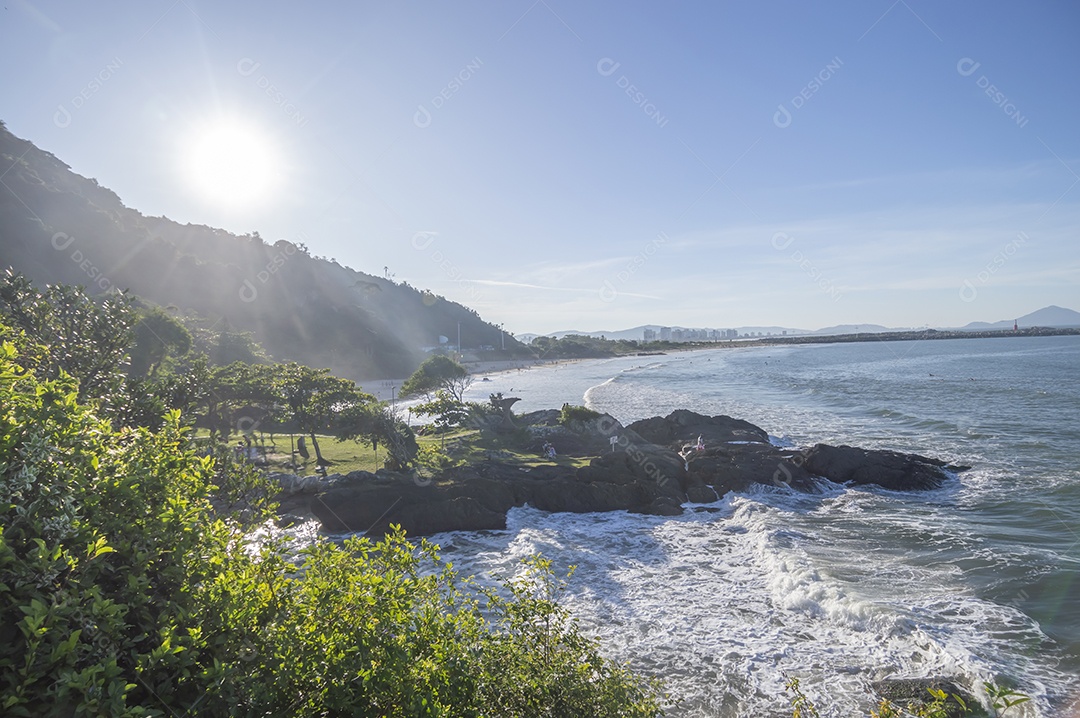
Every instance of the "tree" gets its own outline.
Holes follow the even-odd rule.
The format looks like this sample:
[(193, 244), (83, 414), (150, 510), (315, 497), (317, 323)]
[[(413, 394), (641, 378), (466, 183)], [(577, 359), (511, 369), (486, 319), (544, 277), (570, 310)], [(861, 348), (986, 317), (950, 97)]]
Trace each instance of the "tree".
[(473, 590), (425, 541), (409, 542), (398, 529), (379, 542), (351, 537), (341, 544), (320, 539), (303, 548), (254, 536), (252, 529), (273, 514), (255, 471), (224, 475), (229, 465), (192, 454), (174, 411), (159, 431), (116, 429), (77, 400), (75, 381), (68, 377), (43, 382), (21, 366), (13, 343), (0, 344), (0, 643), (0, 705), (5, 716), (55, 718), (66, 716), (299, 716), (375, 715), (412, 716), (658, 716), (658, 687), (603, 657), (596, 642), (579, 633), (567, 611), (555, 602), (559, 589), (547, 564), (533, 562), (526, 575), (489, 594)]
[(254, 426), (273, 414), (281, 400), (276, 382), (279, 368), (275, 365), (253, 364), (237, 361), (223, 367), (211, 369), (205, 399), (214, 406), (208, 414), (212, 440), (216, 429), (226, 440), (234, 429), (248, 433)]
[(275, 373), (276, 387), (284, 406), (285, 418), (293, 423), (301, 433), (308, 434), (316, 454), (317, 463), (322, 467), (331, 463), (322, 456), (316, 433), (330, 431), (335, 418), (338, 414), (352, 410), (359, 405), (367, 404), (375, 401), (374, 397), (361, 391), (352, 381), (331, 376), (328, 369), (314, 369), (293, 362), (276, 366)]
[(192, 337), (183, 324), (159, 308), (155, 307), (142, 312), (134, 328), (134, 344), (131, 348), (129, 375), (137, 377), (154, 376), (167, 357), (185, 355), (192, 347)]
[(8, 269), (0, 278), (0, 319), (9, 326), (24, 333), (20, 363), (25, 367), (33, 366), (39, 377), (56, 380), (63, 371), (77, 380), (80, 401), (91, 399), (115, 400), (124, 379), (135, 316), (130, 299), (124, 294), (111, 294), (100, 300), (92, 299), (81, 287), (50, 285), (40, 292), (24, 277)]
[(160, 428), (163, 415), (171, 408), (187, 408), (175, 402), (178, 386), (185, 381), (173, 375), (158, 375), (158, 369), (169, 354), (183, 355), (190, 346), (190, 336), (184, 327), (159, 309), (149, 310), (140, 319), (126, 295), (115, 294), (100, 298), (90, 298), (82, 288), (52, 284), (40, 292), (20, 275), (8, 271), (0, 280), (0, 319), (6, 319), (16, 329), (8, 329), (20, 351), (18, 361), (24, 368), (32, 369), (42, 378), (55, 379), (66, 373), (78, 381), (80, 402), (96, 401), (102, 411), (118, 426)]
[(359, 404), (339, 413), (334, 423), (334, 433), (340, 441), (348, 440), (365, 441), (377, 449), (380, 442), (386, 447), (388, 456), (385, 467), (392, 470), (403, 470), (409, 468), (417, 456), (419, 449), (415, 436), (410, 427), (395, 416), (385, 402)]
[(433, 416), (437, 428), (444, 430), (464, 424), (469, 415), (469, 408), (462, 402), (457, 400), (447, 391), (443, 389), (438, 389), (432, 398), (425, 402), (417, 405), (412, 408), (413, 413), (422, 416)]
[(255, 340), (252, 332), (231, 331), (226, 320), (220, 329), (216, 323), (210, 328), (199, 326), (200, 321), (197, 317), (188, 319), (192, 335), (194, 348), (206, 354), (212, 365), (224, 366), (237, 361), (252, 364), (269, 363), (270, 359), (263, 347)]
[[(215, 515), (210, 503), (214, 485), (240, 485), (215, 478), (212, 465), (187, 451), (176, 413), (166, 417), (164, 429), (154, 434), (144, 429), (114, 429), (89, 406), (78, 404), (75, 381), (69, 377), (43, 381), (18, 366), (15, 346), (0, 344), (0, 550), (0, 632), (0, 705), (8, 716), (112, 715), (119, 716), (153, 715), (170, 705), (191, 705), (211, 687), (191, 677), (214, 672), (214, 660), (200, 632), (204, 623), (195, 600), (197, 582), (219, 580), (224, 547), (271, 515), (271, 505), (247, 506), (249, 522), (241, 514)], [(266, 482), (250, 473), (239, 478)]]
[(435, 355), (424, 361), (420, 366), (401, 386), (401, 397), (419, 396), (427, 394), (432, 395), (438, 390), (445, 390), (457, 403), (462, 403), (465, 390), (471, 385), (472, 379), (466, 368), (452, 359), (443, 355)]

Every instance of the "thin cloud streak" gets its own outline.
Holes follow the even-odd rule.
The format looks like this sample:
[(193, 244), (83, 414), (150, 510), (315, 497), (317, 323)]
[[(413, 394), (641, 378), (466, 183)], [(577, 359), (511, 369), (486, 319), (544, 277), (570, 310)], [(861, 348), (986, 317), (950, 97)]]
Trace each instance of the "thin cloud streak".
[[(465, 280), (477, 284), (501, 287), (531, 289), (546, 291), (596, 295), (600, 292), (598, 288), (591, 289), (587, 288), (544, 286), (528, 283), (497, 280), (474, 280)], [(630, 297), (659, 300), (663, 300), (663, 297), (651, 295), (628, 292), (620, 292), (620, 294)]]

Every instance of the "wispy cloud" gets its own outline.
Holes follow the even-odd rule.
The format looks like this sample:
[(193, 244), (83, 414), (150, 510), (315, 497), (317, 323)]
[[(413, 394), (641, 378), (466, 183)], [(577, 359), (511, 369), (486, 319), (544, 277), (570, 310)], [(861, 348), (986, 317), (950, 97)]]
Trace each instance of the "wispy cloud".
[(558, 277), (601, 270), (624, 264), (632, 258), (629, 256), (614, 256), (582, 262), (564, 263), (546, 262), (527, 269), (525, 273), (537, 276)]
[(544, 291), (573, 292), (578, 293), (594, 291), (589, 289), (552, 286), (545, 286), (521, 282), (504, 281), (500, 280), (473, 279), (468, 281), (478, 284), (491, 286), (543, 290)]
[[(475, 279), (467, 281), (487, 286), (527, 289), (545, 291), (592, 295), (598, 295), (599, 288), (564, 287), (556, 286), (546, 286), (528, 283), (497, 280)], [(664, 298), (652, 295), (628, 292), (620, 292), (623, 296), (649, 299), (660, 300)]]

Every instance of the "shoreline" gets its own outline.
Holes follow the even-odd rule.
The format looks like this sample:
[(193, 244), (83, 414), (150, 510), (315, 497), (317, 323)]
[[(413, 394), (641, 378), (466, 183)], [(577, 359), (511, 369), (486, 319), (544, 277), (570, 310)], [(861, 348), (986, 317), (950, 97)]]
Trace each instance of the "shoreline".
[[(932, 441), (936, 449), (930, 449), (930, 442), (925, 446), (920, 444), (898, 445), (895, 440), (896, 436), (908, 436), (907, 431), (897, 435), (886, 431), (877, 432), (881, 437), (882, 445), (888, 448), (908, 449), (922, 453), (928, 456), (939, 456), (946, 459), (955, 458), (964, 458), (966, 463), (973, 464), (977, 467), (968, 478), (961, 474), (960, 484), (954, 483), (947, 487), (947, 492), (928, 498), (916, 495), (911, 505), (914, 514), (923, 518), (929, 513), (933, 513), (934, 526), (948, 526), (947, 522), (938, 524), (937, 510), (953, 505), (957, 495), (964, 495), (963, 505), (965, 510), (953, 518), (960, 522), (956, 532), (958, 545), (964, 545), (965, 537), (969, 532), (973, 535), (981, 535), (980, 530), (983, 525), (982, 520), (987, 515), (980, 513), (985, 509), (991, 517), (995, 517), (1000, 521), (1002, 517), (999, 511), (1000, 502), (1014, 492), (1028, 494), (1013, 485), (1022, 481), (1019, 472), (1007, 470), (1012, 464), (1006, 462), (997, 466), (990, 466), (990, 459), (993, 455), (982, 456), (984, 444), (997, 446), (997, 440), (992, 437), (980, 437), (977, 432), (972, 433), (983, 419), (972, 418), (970, 425), (959, 421), (956, 427), (951, 428), (936, 424), (925, 426), (916, 426), (911, 430), (911, 434), (935, 435), (953, 432), (960, 437), (958, 441), (964, 442), (965, 450), (953, 455), (936, 453), (938, 442)], [(910, 348), (914, 357), (928, 352), (932, 356), (954, 354), (966, 355), (970, 353), (978, 355), (996, 355), (1001, 352), (1006, 352), (1000, 360), (995, 359), (993, 366), (1003, 366), (1018, 367), (1023, 365), (1022, 361), (1012, 360), (1013, 353), (1041, 355), (1040, 346), (1044, 346), (1047, 352), (1055, 347), (1069, 352), (1066, 356), (1076, 356), (1073, 352), (1078, 346), (1076, 339), (1056, 339), (1043, 345), (1039, 342), (1020, 342), (1016, 345), (1000, 344), (984, 342), (970, 342), (966, 344), (917, 345), (911, 344), (892, 344), (893, 351), (903, 355)], [(622, 546), (628, 543), (621, 537), (613, 538), (610, 544), (586, 542), (579, 546), (566, 537), (571, 534), (557, 533), (561, 527), (570, 525), (578, 517), (571, 515), (538, 515), (526, 512), (526, 514), (516, 514), (510, 518), (510, 526), (520, 532), (514, 536), (521, 536), (521, 541), (533, 539), (530, 531), (549, 531), (567, 546), (564, 553), (558, 555), (565, 557), (565, 563), (582, 564), (600, 572), (607, 568), (601, 557), (595, 565), (587, 563), (584, 559), (590, 555), (589, 551), (598, 546)], [(1031, 601), (1020, 607), (1007, 603), (1013, 599), (1013, 594), (1003, 594), (1002, 598), (993, 596), (988, 599), (977, 598), (972, 600), (977, 604), (985, 605), (988, 611), (997, 610), (998, 606), (1003, 606), (1009, 611), (1015, 610), (1023, 613), (1044, 617), (1053, 625), (1055, 638), (1062, 641), (1065, 645), (1069, 645), (1068, 638), (1071, 630), (1067, 624), (1067, 617), (1058, 618), (1052, 595), (1045, 598), (1024, 581), (1025, 574), (1022, 569), (1017, 569), (1017, 576), (1005, 573), (1017, 582), (1008, 584), (1024, 587), (1033, 595)], [(565, 382), (561, 374), (552, 374), (534, 373), (529, 375), (534, 383), (541, 383), (553, 389), (548, 393), (554, 394), (561, 388), (577, 388), (578, 383), (586, 384), (586, 379), (618, 366), (636, 362), (632, 358), (612, 363), (602, 362), (568, 370)], [(682, 401), (673, 403), (683, 406), (688, 406), (704, 413), (729, 413), (735, 416), (742, 416), (778, 435), (783, 435), (793, 428), (791, 424), (776, 420), (776, 415), (765, 411), (761, 415), (749, 413), (742, 405), (732, 407), (730, 411), (726, 411), (724, 407), (709, 407), (710, 411), (704, 411), (699, 403), (694, 401)], [(818, 526), (819, 515), (808, 510), (805, 514), (783, 511), (775, 523), (770, 523), (765, 526), (763, 536), (771, 536), (775, 526), (779, 526), (778, 535), (785, 540), (788, 535), (784, 530), (796, 531), (809, 526)], [(868, 444), (862, 433), (854, 434), (848, 431), (838, 431), (826, 437), (812, 431), (808, 431), (804, 429), (796, 440), (798, 446), (804, 446), (815, 439), (829, 440), (833, 443), (848, 443), (866, 446), (877, 446), (880, 444)], [(644, 527), (647, 529), (655, 525), (652, 518), (635, 518), (639, 515), (627, 512), (625, 519), (620, 513), (617, 518), (602, 515), (596, 522), (596, 526), (608, 526), (614, 536), (625, 530), (624, 526)], [(867, 512), (864, 522), (861, 515), (858, 523), (851, 524), (851, 530), (855, 539), (863, 535), (874, 538), (879, 535), (874, 531), (883, 525), (888, 526), (891, 520), (887, 514)], [(847, 499), (837, 501), (830, 501), (827, 505), (836, 509), (836, 514), (821, 514), (830, 517), (837, 516), (836, 526), (843, 528), (847, 520), (851, 518), (850, 514), (844, 513), (844, 508), (872, 506), (875, 512), (880, 508), (875, 501), (849, 503)], [(836, 356), (845, 358), (861, 355), (865, 352), (877, 356), (887, 356), (891, 353), (887, 347), (853, 346), (847, 349), (836, 348), (822, 351), (828, 353), (840, 352)], [(685, 545), (687, 550), (685, 555), (680, 554), (680, 563), (674, 565), (680, 568), (693, 565), (696, 560), (693, 554), (694, 547), (700, 545), (710, 545), (703, 538), (701, 544), (689, 542)], [(1025, 506), (1036, 509), (1038, 501), (1050, 496), (1063, 497), (1057, 484), (1051, 484), (1045, 488), (1046, 493), (1035, 494), (1033, 499), (1028, 501)], [(1011, 508), (1008, 514), (1009, 518), (1003, 522), (1003, 534), (1009, 528), (1016, 526), (1026, 526), (1028, 520), (1017, 517), (1026, 515), (1018, 511), (1014, 514)], [(1015, 545), (1006, 534), (999, 539), (1000, 543), (994, 543), (994, 547), (1003, 547), (1000, 552), (1005, 558), (994, 566), (1005, 566), (1011, 553), (1008, 547)], [(487, 544), (482, 544), (482, 548), (477, 548), (480, 544), (463, 541), (454, 545), (461, 549), (461, 553), (470, 557), (469, 550), (478, 552), (490, 550)], [(1047, 526), (1042, 534), (1036, 530), (1037, 538), (1033, 540), (1037, 545), (1053, 547), (1057, 545), (1054, 537), (1043, 535), (1052, 533)], [(738, 360), (738, 365), (753, 368), (754, 364), (753, 359), (756, 354), (788, 354), (777, 349), (771, 350), (747, 352), (742, 355), (751, 358), (749, 362)], [(689, 360), (693, 360), (692, 371), (697, 371), (698, 357), (692, 355), (681, 358), (673, 352), (666, 361), (685, 364)], [(705, 519), (704, 514), (709, 511), (710, 504), (692, 504), (688, 502), (681, 507), (686, 512), (701, 512)], [(1034, 446), (1029, 453), (1022, 453), (1015, 455), (1018, 462), (1022, 462), (1034, 456), (1041, 456), (1047, 450)], [(604, 407), (616, 416), (629, 423), (630, 414), (620, 409), (620, 405), (613, 404)], [(965, 588), (971, 587), (973, 596), (981, 574), (976, 572), (969, 583), (965, 575), (963, 581), (957, 580), (958, 584)], [(940, 385), (935, 383), (922, 384), (915, 380), (914, 387), (925, 386), (925, 389), (916, 389), (917, 392), (925, 391), (928, 396), (936, 394)], [(615, 590), (606, 594), (599, 600), (606, 601), (610, 598), (610, 605), (620, 605), (624, 597)], [(476, 559), (476, 564), (470, 564), (460, 553), (454, 560), (462, 560), (464, 566), (478, 565), (485, 569), (496, 564), (495, 559), (485, 564)], [(883, 532), (882, 535), (890, 536), (898, 540), (906, 540), (903, 529), (905, 524), (901, 522), (896, 525), (897, 530), (896, 534)], [(901, 512), (905, 510), (900, 504), (893, 505), (892, 501), (903, 498), (898, 496), (885, 495), (890, 508)], [(1010, 656), (1014, 655), (1012, 647), (1003, 639), (1000, 645), (1001, 655)], [(1031, 406), (1033, 411), (1043, 411), (1034, 407), (1044, 407), (1048, 403), (1043, 399), (1034, 397)], [(685, 644), (676, 643), (673, 652), (693, 647), (693, 638), (689, 637)], [(646, 611), (653, 606), (647, 602), (640, 604), (632, 604), (635, 610), (641, 610), (643, 615), (651, 615)], [(1070, 573), (1067, 566), (1058, 573), (1046, 574), (1057, 577), (1061, 576), (1062, 583), (1068, 580)], [(933, 411), (907, 411), (914, 417), (922, 416), (924, 418), (936, 416)], [(730, 358), (739, 355), (715, 355), (713, 365), (717, 362), (726, 362)], [(810, 351), (806, 356), (821, 357), (821, 361), (827, 364), (830, 360), (819, 352)], [(730, 586), (733, 593), (744, 589), (733, 580), (723, 585)], [(1036, 470), (1040, 479), (1051, 474), (1051, 469), (1041, 468)], [(755, 523), (751, 525), (752, 530), (757, 530), (757, 523), (765, 513), (756, 513), (752, 515)], [(1049, 566), (1054, 557), (1048, 549), (1046, 561), (1037, 563), (1040, 566)], [(517, 386), (518, 379), (500, 379), (500, 384)], [(599, 616), (601, 620), (612, 614), (597, 611), (587, 614), (591, 617)], [(739, 526), (739, 521), (732, 521), (723, 525), (731, 528), (733, 535)], [(948, 419), (954, 413), (961, 414), (955, 407), (950, 406), (949, 414), (943, 417), (943, 421)], [(785, 638), (791, 635), (797, 635), (793, 628), (791, 632), (777, 631), (780, 637)], [(717, 582), (725, 581), (725, 577), (718, 569), (714, 576)], [(553, 410), (558, 406), (558, 402), (550, 401), (543, 405)], [(910, 406), (934, 406), (934, 403), (914, 402)], [(1029, 483), (1026, 477), (1021, 485), (1025, 488), (1035, 486), (1034, 482)], [(518, 469), (518, 473), (526, 479), (535, 471), (524, 472)], [(706, 682), (710, 678), (705, 667), (701, 681)], [(908, 558), (897, 562), (898, 566), (909, 566)], [(939, 574), (935, 572), (934, 574), (927, 574), (927, 580), (936, 580)], [(641, 650), (646, 651), (650, 650), (654, 644), (645, 643)], [(979, 454), (978, 464), (971, 460), (970, 454)], [(975, 406), (982, 406), (979, 397), (972, 397)], [(905, 593), (896, 598), (896, 605), (902, 604)], [(811, 397), (806, 401), (820, 404), (820, 398)], [(693, 536), (700, 538), (714, 535), (701, 532)], [(954, 443), (942, 441), (939, 446), (949, 446), (955, 448)], [(916, 380), (926, 376), (925, 372), (917, 372), (918, 376), (912, 375)], [(697, 600), (709, 594), (703, 593), (692, 594)], [(698, 680), (697, 675), (687, 679), (688, 685)], [(502, 562), (511, 549), (506, 549), (507, 553), (501, 554), (498, 560)], [(803, 522), (795, 526), (785, 525), (789, 521)], [(997, 335), (991, 338), (1002, 338), (1015, 335), (1010, 333), (1006, 335)], [(590, 540), (594, 533), (586, 533), (580, 534)], [(520, 378), (524, 388), (532, 388), (525, 385), (526, 377)], [(774, 471), (769, 476), (775, 476), (776, 464), (769, 467)], [(695, 618), (706, 616), (704, 611), (699, 614), (694, 614)], [(815, 423), (804, 422), (805, 426), (819, 426)], [(856, 565), (852, 565), (851, 570), (857, 572), (860, 568)], [(635, 550), (638, 544), (628, 544), (632, 547), (626, 550)], [(710, 440), (705, 443), (710, 449), (714, 446)], [(718, 519), (724, 520), (726, 513), (720, 513)], [(1077, 655), (1074, 651), (1069, 657), (1074, 661)], [(702, 363), (710, 354), (706, 354), (699, 359)], [(892, 602), (882, 601), (882, 605), (891, 606)], [(862, 337), (866, 342), (876, 337)], [(1025, 673), (1018, 676), (1018, 680), (1029, 675)], [(491, 386), (493, 388), (498, 385), (482, 384), (481, 387)], [(654, 411), (649, 413), (666, 413), (666, 406), (664, 411)], [(855, 532), (864, 530), (868, 533), (862, 535)], [(967, 503), (969, 497), (974, 497), (971, 504)], [(769, 367), (773, 366), (773, 360), (769, 358)], [(1002, 456), (1008, 457), (1009, 453), (1002, 451)], [(861, 604), (854, 604), (855, 609), (860, 608)], [(1015, 655), (1020, 655), (1020, 649), (1016, 649)], [(1034, 673), (1041, 679), (1044, 674)], [(966, 449), (968, 444), (972, 447), (970, 452)], [(980, 338), (976, 337), (964, 336), (959, 338)], [(800, 418), (796, 417), (792, 421), (799, 422)], [(540, 536), (545, 537), (549, 535), (541, 532)], [(697, 520), (691, 517), (687, 523)], [(564, 551), (560, 543), (558, 551)], [(599, 535), (601, 530), (597, 529), (595, 535)], [(959, 373), (968, 369), (957, 369)], [(1024, 443), (1035, 443), (1020, 439)], [(583, 524), (588, 517), (582, 517)], [(772, 496), (774, 492), (770, 491), (767, 495)], [(536, 476), (538, 483), (542, 477)], [(1026, 536), (1026, 534), (1019, 533), (1015, 535)], [(913, 541), (913, 545), (918, 546), (917, 541)], [(1042, 587), (1042, 582), (1034, 585)], [(494, 472), (500, 469), (487, 469)], [(737, 450), (747, 452), (746, 448)], [(943, 521), (951, 520), (946, 516)], [(696, 462), (692, 468), (698, 468)], [(787, 478), (781, 472), (781, 478)], [(970, 507), (972, 513), (966, 513)], [(736, 341), (734, 346), (741, 346)], [(988, 416), (997, 417), (996, 413)], [(492, 543), (499, 543), (494, 538)], [(684, 544), (679, 544), (680, 551)], [(1018, 373), (1013, 370), (1010, 375)], [(891, 425), (891, 417), (887, 423)], [(569, 496), (569, 488), (565, 493)], [(948, 578), (944, 574), (940, 574), (944, 578)], [(790, 535), (798, 536), (797, 532)], [(851, 422), (857, 423), (857, 418)], [(932, 555), (932, 549), (927, 551)], [(1070, 665), (1076, 666), (1075, 661)], [(642, 536), (649, 536), (647, 532)], [(719, 566), (724, 565), (718, 561)], [(809, 587), (815, 588), (817, 584)], [(932, 370), (937, 374), (937, 369)], [(793, 624), (798, 622), (793, 619)], [(994, 643), (995, 648), (999, 643)], [(1070, 491), (1070, 495), (1076, 495)], [(529, 509), (537, 511), (541, 509)], [(831, 538), (834, 534), (828, 534)], [(613, 588), (619, 588), (613, 584)], [(1035, 668), (1045, 667), (1041, 665)], [(633, 556), (637, 554), (626, 554)], [(709, 347), (699, 347), (704, 349)], [(824, 557), (828, 557), (827, 552)]]
[[(480, 379), (485, 375), (494, 375), (575, 364), (590, 361), (638, 356), (661, 356), (686, 352), (773, 346), (904, 341), (933, 341), (963, 339), (996, 339), (1026, 337), (1080, 336), (1080, 327), (1058, 328), (1030, 327), (1016, 330), (963, 331), (926, 329), (889, 332), (829, 335), (823, 336), (810, 335), (732, 339), (724, 341), (686, 343), (655, 352), (643, 348), (642, 352), (556, 359), (515, 359), (469, 362), (461, 364), (472, 374)], [(361, 388), (381, 401), (392, 400), (393, 392), (406, 380), (402, 379), (379, 379), (361, 383)]]
[[(557, 409), (551, 408), (515, 416), (513, 436), (501, 431), (497, 417), (487, 423), (466, 447), (459, 438), (451, 442), (450, 452), (460, 460), (426, 473), (380, 470), (305, 476), (271, 473), (282, 489), (280, 513), (296, 519), (317, 518), (324, 533), (360, 532), (377, 537), (395, 523), (416, 537), (451, 531), (506, 530), (508, 510), (524, 505), (554, 513), (586, 513), (620, 511), (661, 516), (680, 516), (694, 504), (712, 504), (730, 492), (743, 492), (758, 484), (814, 494), (822, 480), (853, 487), (872, 485), (891, 491), (916, 492), (939, 489), (969, 467), (912, 453), (817, 443), (801, 447), (776, 445), (764, 428), (726, 415), (711, 416), (684, 409), (624, 424), (609, 414), (591, 412), (564, 424)], [(553, 445), (559, 446), (559, 456), (543, 454)]]
[[(585, 357), (569, 359), (525, 359), (470, 362), (461, 364), (474, 378), (474, 383), (482, 381), (484, 377), (528, 371), (539, 368), (554, 368), (582, 362), (615, 357)], [(405, 380), (405, 377), (400, 379), (378, 379), (367, 382), (359, 382), (362, 390), (373, 395), (380, 401), (390, 401)], [(406, 402), (411, 400), (403, 400), (397, 397), (398, 402)]]

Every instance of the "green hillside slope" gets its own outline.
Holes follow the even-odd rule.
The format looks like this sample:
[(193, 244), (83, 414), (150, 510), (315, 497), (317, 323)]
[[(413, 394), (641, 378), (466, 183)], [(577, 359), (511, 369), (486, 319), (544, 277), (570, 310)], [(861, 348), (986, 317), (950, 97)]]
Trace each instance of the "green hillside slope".
[[(357, 271), (309, 254), (306, 247), (283, 240), (270, 244), (256, 234), (240, 236), (204, 225), (181, 225), (164, 217), (147, 217), (123, 204), (117, 194), (74, 172), (58, 158), (0, 127), (0, 206), (0, 269), (11, 266), (36, 282), (80, 284), (93, 293), (126, 288), (146, 300), (203, 317), (202, 325), (252, 332), (274, 359), (330, 368), (334, 374), (358, 380), (408, 376), (423, 359), (422, 348), (438, 345), (440, 335), (456, 340), (459, 322), (464, 350), (500, 345), (500, 329), (482, 320), (474, 310), (413, 287)], [(529, 350), (508, 336), (504, 356), (526, 356)]]

